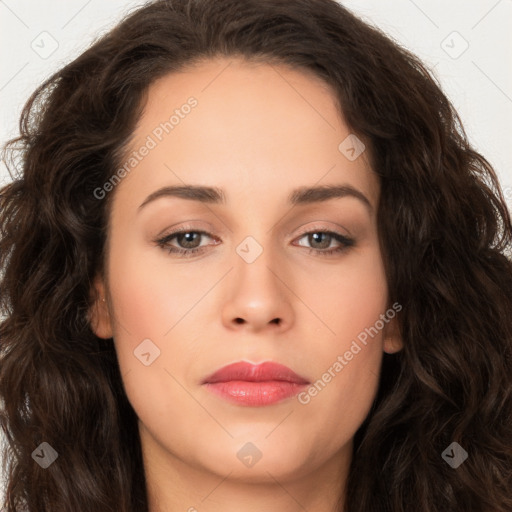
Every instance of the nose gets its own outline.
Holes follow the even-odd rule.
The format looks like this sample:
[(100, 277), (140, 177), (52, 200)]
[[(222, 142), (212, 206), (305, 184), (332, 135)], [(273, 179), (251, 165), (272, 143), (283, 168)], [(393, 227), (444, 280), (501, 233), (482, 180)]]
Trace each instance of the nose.
[(259, 332), (266, 329), (283, 331), (290, 328), (294, 319), (294, 314), (291, 302), (290, 284), (286, 282), (287, 278), (285, 272), (279, 271), (275, 259), (271, 259), (270, 251), (264, 251), (255, 261), (248, 263), (241, 258), (235, 262), (235, 267), (230, 274), (230, 284), (227, 298), (224, 303), (222, 315), (222, 319), (225, 326), (230, 329), (244, 329), (253, 332)]

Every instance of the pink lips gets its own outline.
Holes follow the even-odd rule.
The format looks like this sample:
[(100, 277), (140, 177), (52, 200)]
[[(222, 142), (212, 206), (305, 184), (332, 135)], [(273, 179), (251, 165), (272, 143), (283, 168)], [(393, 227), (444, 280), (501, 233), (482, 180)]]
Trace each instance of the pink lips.
[(234, 403), (247, 406), (264, 406), (279, 402), (295, 395), (310, 383), (287, 367), (277, 363), (267, 362), (257, 365), (246, 362), (238, 362), (224, 367), (205, 379), (202, 383), (208, 390)]

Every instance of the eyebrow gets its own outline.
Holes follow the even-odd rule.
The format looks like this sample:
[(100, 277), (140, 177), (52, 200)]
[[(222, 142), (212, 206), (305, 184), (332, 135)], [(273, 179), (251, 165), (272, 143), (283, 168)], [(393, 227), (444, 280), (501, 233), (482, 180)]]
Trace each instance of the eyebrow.
[[(309, 187), (301, 187), (296, 189), (291, 192), (288, 198), (288, 203), (294, 206), (310, 204), (328, 201), (328, 200), (349, 197), (353, 197), (361, 201), (366, 207), (371, 215), (373, 212), (373, 206), (366, 196), (360, 191), (348, 184), (341, 185), (332, 185)], [(148, 204), (158, 199), (165, 197), (173, 197), (210, 204), (226, 204), (226, 200), (225, 195), (222, 189), (216, 187), (189, 185), (181, 185), (177, 186), (169, 186), (163, 187), (150, 194), (141, 204), (138, 208), (139, 211)]]

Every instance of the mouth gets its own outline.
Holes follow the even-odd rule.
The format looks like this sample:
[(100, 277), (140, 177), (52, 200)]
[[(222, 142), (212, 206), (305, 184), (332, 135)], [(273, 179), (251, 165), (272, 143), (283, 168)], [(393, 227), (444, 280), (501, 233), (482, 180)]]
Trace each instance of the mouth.
[(265, 406), (281, 402), (294, 396), (310, 384), (308, 380), (295, 373), (289, 368), (278, 363), (268, 362), (256, 365), (243, 361), (225, 366), (205, 379), (202, 384), (207, 390), (230, 402), (246, 406)]

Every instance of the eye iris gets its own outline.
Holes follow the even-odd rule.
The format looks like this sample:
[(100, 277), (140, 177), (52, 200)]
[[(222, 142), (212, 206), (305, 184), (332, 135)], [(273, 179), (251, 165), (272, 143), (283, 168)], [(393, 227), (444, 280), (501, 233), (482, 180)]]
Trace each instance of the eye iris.
[(310, 235), (309, 234), (310, 240), (310, 244), (312, 239), (315, 243), (318, 242), (318, 237), (326, 237), (327, 241), (327, 243), (326, 244), (324, 239), (323, 245), (321, 242), (321, 247), (318, 247), (324, 249), (329, 247), (330, 243), (330, 235), (326, 233), (322, 233), (321, 232), (317, 233), (314, 233)]
[[(178, 235), (177, 240), (180, 246), (182, 246), (186, 248), (194, 248), (198, 246), (198, 244), (194, 245), (193, 238), (196, 237), (196, 241), (200, 239), (201, 234), (194, 232), (187, 232)], [(185, 245), (181, 242), (185, 239)], [(188, 244), (192, 243), (192, 245)]]

